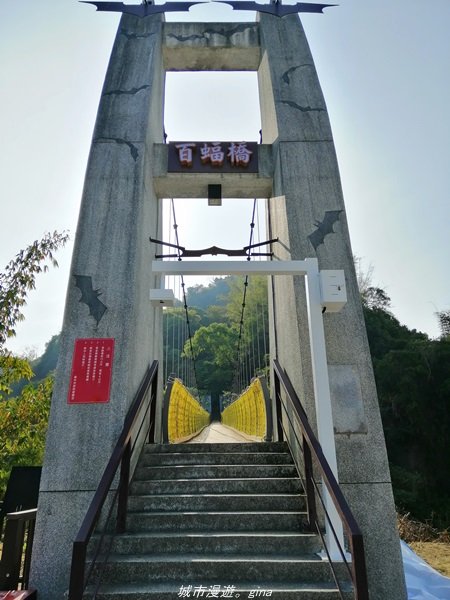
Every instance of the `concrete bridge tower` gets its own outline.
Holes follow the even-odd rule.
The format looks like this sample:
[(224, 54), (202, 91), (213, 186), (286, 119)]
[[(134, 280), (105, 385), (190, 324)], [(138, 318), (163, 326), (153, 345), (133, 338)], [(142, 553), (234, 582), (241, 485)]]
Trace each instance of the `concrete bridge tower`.
[[(344, 493), (364, 533), (371, 600), (403, 600), (406, 595), (387, 458), (362, 310), (357, 286), (336, 157), (328, 115), (309, 48), (298, 15), (281, 18), (261, 13), (256, 23), (165, 23), (160, 14), (141, 19), (127, 14), (121, 19), (104, 85), (89, 158), (70, 276), (41, 486), (31, 582), (43, 600), (60, 600), (68, 586), (71, 545), (123, 423), (124, 417), (149, 361), (162, 357), (161, 311), (149, 304), (149, 289), (160, 287), (159, 277), (151, 272), (153, 253), (148, 237), (161, 238), (161, 199), (169, 197), (206, 197), (208, 183), (221, 183), (223, 197), (266, 197), (269, 237), (279, 237), (276, 260), (318, 258), (320, 269), (343, 269), (346, 277), (348, 303), (341, 313), (324, 316), (339, 478)], [(167, 146), (163, 144), (163, 116), (165, 71), (258, 71), (263, 140), (259, 150), (259, 172), (239, 177), (231, 173), (198, 175), (167, 173)], [(272, 316), (271, 349), (292, 380), (313, 425), (316, 420), (303, 278), (274, 277), (269, 289)], [(81, 402), (71, 374), (77, 351), (80, 362), (91, 360), (104, 368), (101, 401)]]

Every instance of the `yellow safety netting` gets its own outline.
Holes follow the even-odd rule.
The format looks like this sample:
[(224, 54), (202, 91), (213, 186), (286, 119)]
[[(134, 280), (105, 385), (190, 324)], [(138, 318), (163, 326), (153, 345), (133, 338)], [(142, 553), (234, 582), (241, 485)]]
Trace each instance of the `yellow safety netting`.
[(175, 379), (172, 384), (169, 400), (168, 417), (168, 436), (169, 442), (178, 442), (193, 436), (209, 423), (210, 419), (210, 415), (189, 392), (179, 379)]
[(260, 380), (256, 378), (237, 400), (236, 400), (222, 411), (222, 423), (236, 429), (249, 435), (264, 438), (267, 433), (267, 417), (264, 391)]

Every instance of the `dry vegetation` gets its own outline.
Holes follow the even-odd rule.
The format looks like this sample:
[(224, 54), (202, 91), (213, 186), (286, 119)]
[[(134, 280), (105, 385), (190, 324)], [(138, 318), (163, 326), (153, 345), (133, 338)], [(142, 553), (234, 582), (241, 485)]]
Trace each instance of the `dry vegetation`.
[(445, 576), (450, 577), (450, 528), (440, 532), (428, 523), (422, 523), (410, 518), (409, 514), (405, 515), (398, 515), (398, 527), (400, 536), (418, 555), (435, 569)]

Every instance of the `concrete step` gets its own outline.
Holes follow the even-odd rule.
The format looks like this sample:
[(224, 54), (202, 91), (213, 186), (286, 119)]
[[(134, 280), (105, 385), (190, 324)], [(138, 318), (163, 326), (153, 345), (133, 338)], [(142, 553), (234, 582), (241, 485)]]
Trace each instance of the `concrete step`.
[(287, 442), (251, 442), (249, 443), (217, 443), (211, 444), (207, 443), (189, 444), (148, 444), (144, 446), (143, 453), (172, 453), (211, 452), (215, 453), (244, 452), (289, 452)]
[(128, 507), (130, 511), (159, 511), (163, 512), (206, 511), (262, 511), (266, 510), (285, 511), (297, 511), (306, 509), (305, 496), (297, 494), (228, 494), (203, 494), (199, 495), (191, 494), (155, 495), (133, 495), (129, 497)]
[(130, 512), (127, 517), (127, 531), (135, 532), (154, 531), (200, 532), (205, 531), (278, 531), (288, 531), (301, 532), (306, 526), (306, 513), (301, 511), (295, 512), (278, 512), (274, 511), (268, 512), (230, 512)]
[(222, 493), (227, 494), (240, 493), (238, 494), (279, 493), (302, 493), (303, 491), (299, 478), (280, 478), (276, 477), (256, 479), (252, 477), (247, 478), (188, 479), (162, 480), (133, 480), (130, 490), (131, 494), (203, 494), (217, 494)]
[(283, 554), (289, 555), (314, 554), (320, 551), (321, 545), (317, 535), (310, 533), (294, 533), (290, 531), (259, 532), (244, 532), (235, 530), (227, 532), (205, 531), (201, 533), (192, 532), (183, 534), (179, 532), (153, 533), (128, 533), (115, 537), (112, 548), (112, 552), (118, 554), (146, 554), (153, 553), (166, 554), (173, 553), (186, 555), (190, 553), (197, 554), (240, 554), (244, 560), (246, 555), (257, 554), (261, 556)]
[(313, 558), (309, 555), (294, 557), (287, 555), (274, 557), (247, 555), (244, 561), (241, 555), (212, 555), (196, 554), (183, 555), (161, 554), (139, 555), (113, 555), (103, 567), (103, 580), (112, 583), (148, 583), (166, 583), (171, 582), (178, 586), (185, 585), (202, 585), (206, 581), (221, 583), (232, 580), (232, 584), (258, 582), (261, 587), (269, 587), (275, 584), (281, 585), (286, 582), (294, 583), (300, 580), (304, 583), (333, 582), (332, 574), (328, 563), (318, 558)]
[[(341, 598), (337, 589), (332, 584), (324, 582), (318, 583), (286, 583), (265, 588), (259, 583), (242, 585), (230, 584), (220, 584), (202, 581), (202, 588), (193, 586), (190, 589), (188, 598), (207, 598), (209, 593), (209, 598), (231, 598), (243, 600), (270, 598), (276, 600), (337, 600)], [(172, 584), (131, 584), (101, 585), (96, 596), (96, 600), (180, 600), (181, 587), (190, 585), (186, 582), (177, 586)], [(344, 600), (353, 600), (353, 595), (348, 586), (344, 586)], [(92, 594), (86, 593), (85, 598), (91, 600)]]
[(157, 453), (143, 453), (140, 460), (140, 466), (187, 465), (198, 464), (207, 465), (266, 464), (293, 464), (292, 456), (286, 452), (222, 452), (194, 452), (189, 453), (183, 452)]
[(259, 465), (247, 464), (245, 465), (202, 465), (160, 466), (144, 467), (138, 466), (135, 472), (134, 480), (150, 480), (154, 479), (158, 480), (175, 479), (199, 479), (250, 478), (297, 477), (297, 472), (294, 465)]
[[(332, 577), (329, 565), (318, 557), (321, 546), (319, 536), (306, 532), (307, 520), (304, 493), (286, 443), (249, 443), (245, 444), (179, 444), (147, 446), (143, 452), (131, 486), (127, 519), (127, 533), (114, 537), (108, 563), (103, 567), (102, 584), (96, 596), (97, 600), (177, 600), (181, 597), (258, 598), (268, 597), (283, 600), (350, 600), (352, 596), (348, 578), (344, 577), (344, 595), (340, 596)], [(338, 566), (339, 575), (344, 576), (342, 565)]]

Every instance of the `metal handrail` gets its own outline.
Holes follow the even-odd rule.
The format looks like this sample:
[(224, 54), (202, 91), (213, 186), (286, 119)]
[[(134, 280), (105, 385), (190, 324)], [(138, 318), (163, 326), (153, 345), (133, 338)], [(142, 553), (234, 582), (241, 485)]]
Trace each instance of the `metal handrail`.
[(37, 509), (31, 509), (27, 510), (7, 513), (4, 533), (2, 554), (0, 565), (0, 589), (14, 590), (18, 589), (19, 585), (23, 589), (27, 588), (28, 584), (35, 524)]
[[(100, 514), (120, 466), (120, 473), (119, 484), (112, 501), (107, 518), (109, 521), (116, 499), (118, 498), (116, 525), (115, 529), (118, 534), (126, 529), (126, 515), (130, 475), (130, 464), (132, 455), (147, 415), (149, 413), (148, 439), (149, 443), (154, 443), (156, 394), (158, 375), (158, 360), (149, 365), (126, 417), (123, 428), (87, 512), (73, 545), (71, 570), (68, 600), (82, 600), (83, 594), (96, 559), (100, 553), (101, 547), (97, 548), (86, 577), (86, 565), (87, 547), (96, 526), (100, 518)], [(141, 420), (139, 429), (135, 437), (135, 443), (131, 443), (132, 431), (143, 406), (151, 385), (151, 392), (150, 399)], [(103, 541), (104, 535), (100, 538), (99, 547)]]
[[(198, 435), (210, 422), (210, 416), (207, 412), (201, 405), (198, 399), (193, 396), (180, 378), (177, 377), (175, 373), (171, 373), (168, 379), (163, 399), (162, 422), (162, 439), (163, 443), (182, 443)], [(190, 407), (195, 406), (195, 410), (203, 414), (204, 419), (208, 419), (207, 423), (202, 417), (203, 424), (198, 429), (190, 428), (181, 435), (176, 436), (171, 428), (172, 422), (169, 416), (172, 410), (173, 402), (173, 392), (174, 388), (180, 391), (180, 387), (185, 392), (184, 396), (186, 400), (188, 395), (193, 402)], [(177, 433), (180, 433), (178, 427), (185, 430), (186, 422), (182, 415), (177, 414)], [(184, 408), (181, 413), (186, 416)]]
[[(258, 409), (255, 402), (256, 422), (251, 422), (250, 427), (255, 429), (252, 431), (248, 431), (248, 429), (239, 429), (238, 425), (229, 421), (224, 420), (224, 415), (234, 405), (239, 402), (241, 402), (251, 388), (259, 381), (262, 396), (265, 418), (264, 417), (265, 434), (261, 437), (263, 441), (271, 441), (273, 434), (273, 426), (271, 400), (265, 376), (256, 376), (251, 381), (247, 388), (221, 412), (222, 423), (224, 423), (246, 434), (258, 436)], [(248, 395), (246, 398), (248, 402)]]
[[(298, 397), (288, 376), (276, 358), (273, 362), (274, 370), (275, 397), (278, 425), (278, 433), (279, 439), (283, 439), (283, 431), (281, 415), (282, 404), (281, 383), (292, 406), (301, 429), (302, 437), (301, 447), (303, 451), (305, 478), (305, 488), (307, 500), (309, 525), (311, 529), (317, 529), (321, 533), (316, 507), (316, 492), (322, 504), (326, 519), (330, 521), (314, 478), (312, 464), (313, 460), (335, 506), (347, 535), (352, 561), (350, 573), (354, 589), (355, 600), (369, 600), (367, 576), (365, 561), (363, 537), (354, 517), (330, 467), (325, 457), (321, 446), (310, 425), (305, 411)], [(327, 552), (334, 577), (339, 588), (336, 572), (332, 564), (331, 558)], [(345, 563), (345, 549), (339, 548)], [(337, 542), (337, 537), (332, 527), (332, 532)]]

